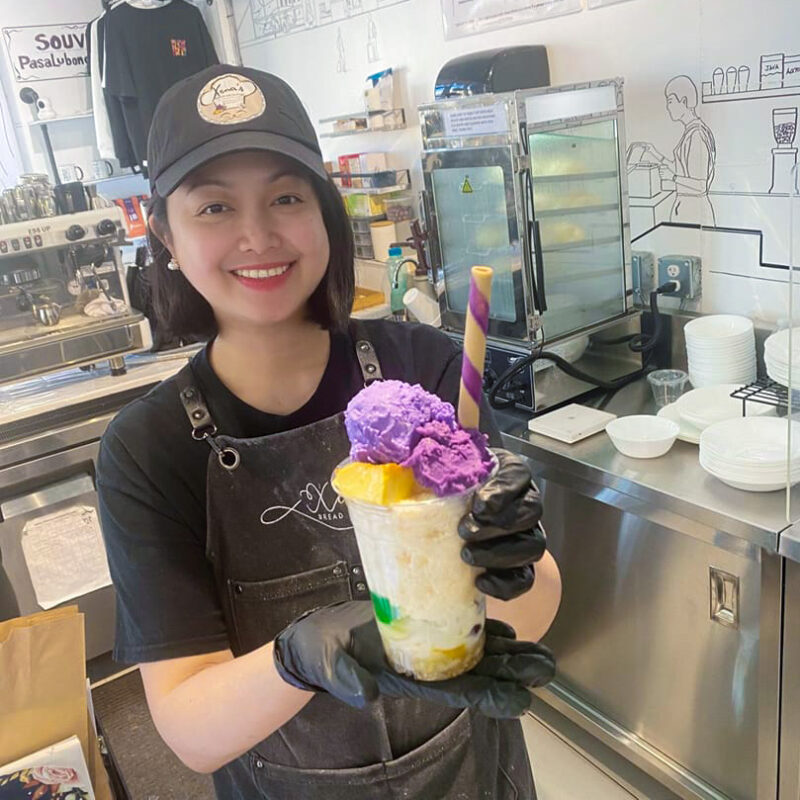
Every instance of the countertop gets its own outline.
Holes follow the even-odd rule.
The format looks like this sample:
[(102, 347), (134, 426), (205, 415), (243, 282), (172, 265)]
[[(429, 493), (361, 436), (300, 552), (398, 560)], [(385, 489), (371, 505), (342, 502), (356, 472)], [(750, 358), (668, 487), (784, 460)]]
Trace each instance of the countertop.
[[(498, 412), (497, 418), (509, 448), (529, 458), (537, 475), (572, 487), (582, 493), (662, 524), (714, 542), (724, 538), (728, 547), (752, 545), (800, 561), (800, 524), (794, 530), (787, 514), (787, 495), (785, 491), (754, 493), (731, 488), (706, 473), (699, 464), (697, 446), (678, 441), (666, 455), (655, 459), (633, 459), (616, 451), (606, 433), (602, 432), (571, 445), (527, 431), (528, 417), (512, 412)], [(578, 401), (584, 405), (601, 408), (619, 416), (656, 413), (657, 408), (646, 380), (639, 380), (611, 395), (600, 391)], [(800, 485), (791, 492), (791, 516), (800, 521)]]

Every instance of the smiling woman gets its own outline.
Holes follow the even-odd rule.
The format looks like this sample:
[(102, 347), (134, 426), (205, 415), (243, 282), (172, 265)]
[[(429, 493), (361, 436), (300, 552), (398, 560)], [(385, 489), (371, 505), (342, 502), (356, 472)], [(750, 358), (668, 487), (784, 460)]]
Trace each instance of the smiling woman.
[[(222, 157), (195, 172), (167, 201), (154, 191), (148, 207), (151, 223), (149, 238), (154, 260), (151, 282), (154, 303), (160, 322), (176, 337), (212, 337), (218, 332), (218, 319), (213, 310), (215, 286), (224, 293), (222, 282), (212, 280), (211, 270), (229, 271), (246, 288), (275, 295), (268, 300), (278, 314), (297, 313), (298, 289), (309, 288), (302, 300), (308, 315), (324, 329), (342, 329), (347, 325), (354, 291), (352, 234), (339, 192), (330, 179), (324, 178), (279, 154), (243, 152)], [(299, 231), (300, 242), (282, 242), (284, 253), (269, 256), (277, 263), (252, 262), (247, 237), (271, 237), (270, 225), (279, 227), (279, 237), (288, 237), (290, 229)], [(296, 260), (293, 248), (309, 248), (304, 229), (309, 218), (318, 244), (322, 247), (312, 265), (305, 259), (303, 274), (292, 278), (288, 291), (295, 290), (294, 302), (284, 293), (273, 293), (290, 279), (275, 280), (288, 273)], [(270, 307), (246, 295), (232, 294), (218, 299), (229, 307), (235, 319), (246, 313), (263, 322), (270, 321)], [(230, 263), (209, 266), (211, 255), (228, 246), (235, 249)], [(173, 255), (181, 271), (166, 268)], [(191, 279), (205, 268), (205, 277), (199, 276), (199, 284)], [(263, 273), (271, 270), (270, 281)], [(318, 262), (324, 256), (321, 270)]]
[[(552, 678), (553, 658), (543, 646), (514, 640), (513, 629), (496, 619), (487, 623), (487, 652), (474, 671), (448, 681), (425, 684), (393, 673), (384, 660), (350, 517), (331, 487), (330, 476), (349, 451), (344, 409), (365, 384), (382, 377), (414, 383), (455, 403), (460, 380), (460, 354), (444, 333), (426, 326), (348, 319), (354, 292), (353, 242), (340, 195), (325, 171), (317, 137), (301, 102), (283, 80), (253, 69), (219, 64), (174, 85), (160, 101), (149, 136), (151, 280), (157, 314), (173, 335), (201, 334), (210, 340), (182, 371), (121, 411), (102, 437), (97, 480), (101, 520), (117, 601), (116, 659), (139, 664), (151, 715), (163, 739), (190, 768), (212, 773), (219, 799), (366, 800), (395, 795), (417, 800), (533, 800), (535, 791), (519, 720), (530, 701), (528, 689)], [(534, 562), (548, 559), (536, 524), (541, 510), (525, 464), (505, 452), (484, 505), (494, 511), (482, 522), (467, 513), (470, 535), (480, 540), (482, 591), (504, 601), (531, 589)], [(543, 632), (557, 607), (557, 589), (549, 589), (554, 602), (531, 602)], [(496, 444), (500, 435), (485, 404), (480, 420)], [(536, 587), (554, 587), (545, 567)]]

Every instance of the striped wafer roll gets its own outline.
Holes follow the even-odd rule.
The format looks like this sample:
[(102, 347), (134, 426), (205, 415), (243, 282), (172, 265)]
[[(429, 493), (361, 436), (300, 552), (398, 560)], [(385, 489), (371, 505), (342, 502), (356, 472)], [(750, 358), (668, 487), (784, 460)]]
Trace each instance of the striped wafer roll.
[(458, 421), (464, 429), (478, 429), (479, 419), (488, 326), (493, 272), (492, 268), (485, 266), (474, 266), (471, 270), (470, 290), (466, 320), (463, 358), (458, 410)]

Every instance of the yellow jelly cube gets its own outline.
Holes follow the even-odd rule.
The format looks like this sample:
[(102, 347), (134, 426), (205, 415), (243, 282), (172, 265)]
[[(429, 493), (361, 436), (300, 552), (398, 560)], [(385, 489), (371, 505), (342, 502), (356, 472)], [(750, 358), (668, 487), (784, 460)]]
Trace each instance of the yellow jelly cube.
[(353, 462), (337, 470), (333, 479), (334, 489), (344, 497), (378, 505), (387, 505), (409, 499), (420, 492), (421, 488), (416, 482), (412, 470), (394, 463), (386, 464), (372, 464), (360, 462)]

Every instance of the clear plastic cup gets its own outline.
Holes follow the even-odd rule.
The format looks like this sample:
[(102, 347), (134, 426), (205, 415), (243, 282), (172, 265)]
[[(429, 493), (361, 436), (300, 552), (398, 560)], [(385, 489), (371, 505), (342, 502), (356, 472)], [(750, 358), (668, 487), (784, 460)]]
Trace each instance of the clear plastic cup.
[(460, 494), (417, 501), (404, 501), (388, 506), (370, 504), (356, 499), (344, 497), (352, 521), (387, 660), (395, 671), (425, 681), (441, 680), (459, 675), (475, 666), (482, 657), (485, 638), (485, 596), (475, 587), (475, 577), (481, 571), (466, 564), (459, 555), (464, 543), (457, 532), (458, 521), (468, 512), (475, 487)]
[(660, 407), (676, 402), (683, 393), (689, 377), (687, 373), (681, 370), (673, 369), (666, 369), (653, 371), (646, 376), (651, 387), (656, 404)]

